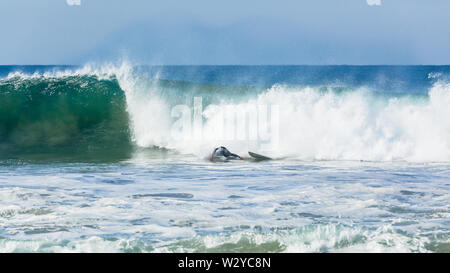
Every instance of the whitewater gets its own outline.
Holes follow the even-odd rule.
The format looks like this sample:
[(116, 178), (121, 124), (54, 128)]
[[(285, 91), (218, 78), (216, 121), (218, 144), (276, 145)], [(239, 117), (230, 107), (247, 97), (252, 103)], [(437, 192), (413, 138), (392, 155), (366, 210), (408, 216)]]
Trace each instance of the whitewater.
[[(450, 67), (444, 66), (254, 66), (134, 66), (128, 63), (114, 65), (0, 67), (0, 252), (450, 252), (450, 80)], [(267, 155), (276, 160), (266, 162), (245, 161), (225, 163), (210, 163), (208, 157), (213, 148), (222, 145), (245, 157), (249, 150)]]

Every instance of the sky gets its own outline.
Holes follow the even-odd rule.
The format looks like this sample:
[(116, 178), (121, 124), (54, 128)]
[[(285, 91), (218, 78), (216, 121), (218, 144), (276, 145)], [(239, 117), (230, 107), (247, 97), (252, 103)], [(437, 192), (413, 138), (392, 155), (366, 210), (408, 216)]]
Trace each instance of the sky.
[(127, 0), (0, 0), (0, 64), (83, 64), (89, 62), (109, 62), (125, 58), (137, 64), (196, 65), (225, 65), (229, 64), (246, 65), (291, 65), (302, 64), (319, 65), (436, 64), (450, 64), (450, 0), (442, 0), (278, 0)]

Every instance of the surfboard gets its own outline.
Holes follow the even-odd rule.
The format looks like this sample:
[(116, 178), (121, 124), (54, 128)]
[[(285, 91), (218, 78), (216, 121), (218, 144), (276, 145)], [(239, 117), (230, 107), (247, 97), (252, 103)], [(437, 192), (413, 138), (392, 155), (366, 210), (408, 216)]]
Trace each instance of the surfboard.
[(252, 157), (257, 160), (272, 160), (272, 158), (257, 154), (249, 151), (248, 154)]

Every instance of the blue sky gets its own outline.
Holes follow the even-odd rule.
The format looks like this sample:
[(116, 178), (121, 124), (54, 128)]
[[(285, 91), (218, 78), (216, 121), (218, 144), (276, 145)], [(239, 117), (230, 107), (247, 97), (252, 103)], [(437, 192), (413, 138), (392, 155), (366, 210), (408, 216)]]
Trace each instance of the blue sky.
[(0, 23), (2, 27), (0, 43), (0, 64), (82, 64), (86, 62), (114, 61), (125, 56), (136, 63), (145, 64), (338, 64), (450, 64), (450, 0), (312, 0), (308, 1), (296, 0), (229, 0), (225, 1), (213, 0), (163, 0), (0, 0)]

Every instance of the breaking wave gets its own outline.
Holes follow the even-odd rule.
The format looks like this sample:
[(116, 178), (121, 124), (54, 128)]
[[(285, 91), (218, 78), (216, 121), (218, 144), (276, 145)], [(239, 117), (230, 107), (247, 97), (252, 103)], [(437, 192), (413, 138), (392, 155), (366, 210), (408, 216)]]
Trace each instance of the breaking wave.
[[(3, 158), (24, 157), (34, 154), (59, 154), (63, 155), (86, 154), (109, 157), (112, 152), (123, 158), (131, 157), (134, 147), (156, 147), (175, 150), (180, 153), (205, 157), (214, 146), (225, 145), (234, 151), (244, 154), (249, 150), (262, 150), (261, 130), (265, 129), (271, 137), (277, 136), (276, 143), (265, 149), (265, 153), (273, 157), (307, 160), (362, 160), (385, 161), (400, 160), (421, 162), (436, 161), (450, 161), (450, 84), (444, 81), (436, 81), (432, 87), (423, 94), (406, 93), (375, 92), (369, 87), (302, 86), (277, 84), (269, 86), (257, 86), (196, 83), (163, 79), (156, 75), (149, 75), (126, 63), (119, 66), (86, 67), (31, 74), (15, 72), (0, 80), (0, 151)], [(262, 128), (259, 117), (253, 125), (250, 118), (251, 110), (266, 105), (269, 118), (271, 109), (277, 109), (276, 120), (271, 120), (272, 127)], [(188, 122), (191, 130), (182, 130), (175, 138), (173, 129), (181, 119), (175, 110), (177, 105), (185, 105), (189, 108)], [(200, 115), (202, 130), (199, 135), (195, 130), (195, 116)], [(249, 132), (251, 128), (257, 128), (257, 138), (251, 138)], [(224, 109), (233, 115), (227, 122)], [(195, 98), (201, 98), (200, 103), (195, 110)], [(243, 138), (238, 136), (244, 130)], [(239, 110), (243, 116), (238, 116)]]

